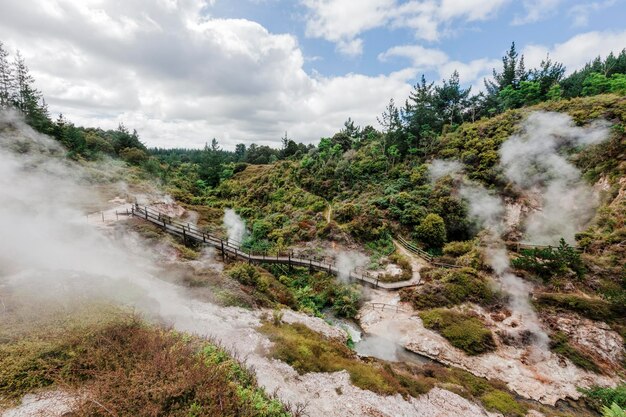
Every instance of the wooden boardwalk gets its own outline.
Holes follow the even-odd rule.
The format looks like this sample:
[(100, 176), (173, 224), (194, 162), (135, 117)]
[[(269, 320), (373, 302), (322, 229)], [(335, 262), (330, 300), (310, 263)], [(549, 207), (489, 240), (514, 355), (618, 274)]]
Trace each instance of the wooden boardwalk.
[[(218, 250), (224, 260), (231, 259), (258, 264), (283, 264), (292, 267), (302, 267), (307, 268), (311, 271), (322, 271), (340, 277), (341, 272), (334, 262), (304, 257), (295, 257), (291, 252), (272, 255), (254, 252), (244, 249), (237, 243), (229, 240), (224, 240), (193, 225), (177, 222), (170, 217), (148, 207), (135, 204), (130, 211), (133, 216), (152, 223), (160, 227), (165, 231), (180, 238), (186, 243), (195, 243), (210, 246)], [(349, 272), (348, 280), (377, 288), (389, 290), (394, 290), (417, 285), (413, 280), (390, 283), (379, 281), (379, 275), (366, 272), (360, 273), (354, 270)]]

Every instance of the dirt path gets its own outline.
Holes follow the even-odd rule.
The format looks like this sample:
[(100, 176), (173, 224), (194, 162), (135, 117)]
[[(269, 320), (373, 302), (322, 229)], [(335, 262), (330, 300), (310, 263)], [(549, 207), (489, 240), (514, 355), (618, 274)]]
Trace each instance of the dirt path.
[(412, 281), (416, 282), (416, 285), (421, 282), (421, 277), (420, 272), (421, 268), (427, 265), (426, 261), (414, 255), (401, 245), (395, 240), (393, 240), (396, 250), (409, 260), (412, 270)]
[(327, 202), (327, 208), (325, 211), (325, 216), (327, 223), (330, 223), (332, 219), (332, 206), (331, 204)]

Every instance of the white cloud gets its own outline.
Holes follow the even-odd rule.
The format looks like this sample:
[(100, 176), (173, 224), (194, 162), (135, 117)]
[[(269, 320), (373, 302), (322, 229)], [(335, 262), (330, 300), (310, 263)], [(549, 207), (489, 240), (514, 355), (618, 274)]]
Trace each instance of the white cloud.
[(403, 45), (393, 47), (378, 56), (378, 60), (386, 61), (396, 57), (407, 58), (411, 60), (412, 66), (416, 71), (437, 71), (440, 80), (449, 79), (454, 71), (458, 71), (461, 83), (467, 85), (471, 85), (474, 90), (482, 90), (482, 80), (491, 74), (493, 68), (497, 68), (502, 62), (498, 59), (481, 58), (466, 62), (453, 60), (444, 52), (438, 49), (425, 48), (419, 45)]
[[(384, 27), (412, 29), (416, 38), (431, 41), (438, 40), (441, 36), (441, 28), (456, 20), (470, 22), (491, 18), (508, 0), (411, 0), (403, 2), (396, 0), (363, 0), (359, 1), (349, 0), (299, 0), (308, 10), (306, 29), (307, 36), (326, 39), (337, 44), (337, 51), (351, 55), (361, 52), (363, 47), (360, 35), (369, 30)], [(353, 42), (357, 42), (358, 47), (345, 47)]]
[(562, 63), (566, 66), (568, 74), (583, 67), (589, 61), (598, 56), (604, 57), (611, 52), (617, 53), (626, 47), (626, 30), (621, 32), (605, 31), (593, 31), (576, 35), (564, 42), (549, 47), (542, 45), (529, 45), (524, 48), (522, 52), (525, 57), (526, 68), (538, 66), (541, 61), (549, 54), (551, 59)]
[(605, 1), (600, 1), (584, 3), (578, 4), (573, 6), (569, 9), (568, 14), (572, 20), (572, 25), (575, 27), (584, 27), (588, 25), (589, 21), (590, 14), (594, 13), (609, 7), (613, 6), (616, 2), (615, 0), (607, 0)]
[(393, 47), (383, 53), (379, 54), (378, 59), (382, 61), (386, 61), (393, 57), (400, 57), (409, 58), (412, 62), (413, 67), (422, 70), (426, 70), (439, 67), (449, 61), (448, 55), (443, 51), (436, 49), (426, 48), (419, 45), (404, 45)]
[(338, 130), (349, 116), (362, 124), (376, 124), (376, 116), (390, 97), (401, 100), (407, 95), (410, 87), (407, 81), (415, 75), (412, 70), (376, 77), (349, 74), (342, 77), (314, 77), (303, 71), (304, 57), (294, 36), (273, 34), (257, 23), (241, 19), (211, 19), (200, 13), (208, 3), (198, 0), (162, 0), (147, 4), (140, 0), (126, 0), (122, 7), (114, 0), (56, 0), (54, 7), (46, 8), (47, 0), (0, 3), (0, 38), (11, 48), (21, 49), (53, 113), (62, 112), (77, 124), (115, 128), (120, 121), (139, 131), (143, 140), (154, 146), (201, 146), (213, 137), (217, 137), (223, 146), (231, 148), (239, 141), (253, 141), (277, 144), (285, 130), (296, 140), (315, 141)]
[(522, 4), (525, 10), (525, 15), (521, 16), (516, 16), (512, 23), (515, 25), (522, 25), (539, 21), (548, 17), (555, 13), (563, 0), (523, 0)]

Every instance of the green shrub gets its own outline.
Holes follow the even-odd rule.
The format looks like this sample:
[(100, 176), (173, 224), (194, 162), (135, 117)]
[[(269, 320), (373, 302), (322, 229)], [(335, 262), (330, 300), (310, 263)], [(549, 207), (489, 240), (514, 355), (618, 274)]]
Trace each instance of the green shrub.
[(425, 327), (438, 332), (445, 338), (455, 347), (462, 350), (469, 355), (476, 355), (495, 350), (496, 345), (492, 333), (483, 323), (479, 318), (450, 310), (442, 309), (434, 309), (419, 313)]
[(443, 218), (437, 214), (429, 213), (424, 219), (416, 228), (415, 231), (416, 237), (422, 242), (429, 246), (429, 247), (438, 248), (442, 247), (446, 240), (446, 227)]
[(405, 289), (400, 292), (401, 300), (411, 302), (416, 309), (427, 309), (439, 307), (449, 307), (466, 302), (471, 302), (482, 305), (490, 305), (500, 300), (501, 296), (492, 289), (492, 286), (488, 279), (473, 269), (469, 268), (461, 268), (463, 269), (441, 270), (437, 270), (424, 274), (437, 277), (426, 282), (417, 289)]
[(520, 256), (512, 260), (511, 264), (517, 268), (526, 270), (534, 273), (545, 280), (548, 280), (554, 276), (566, 274), (571, 270), (580, 278), (584, 277), (585, 269), (578, 251), (566, 243), (562, 238), (558, 247), (536, 248), (522, 251)]
[(605, 406), (603, 407), (602, 412), (603, 417), (626, 417), (626, 410), (614, 403), (609, 407)]
[(270, 274), (256, 266), (241, 262), (232, 265), (226, 271), (229, 276), (248, 288), (246, 291), (251, 294), (260, 306), (269, 307), (275, 307), (276, 303), (294, 308), (297, 306), (296, 298), (290, 289)]
[(602, 387), (597, 386), (587, 389), (581, 389), (580, 391), (585, 394), (585, 399), (595, 410), (600, 411), (604, 407), (608, 407), (615, 403), (622, 408), (626, 408), (626, 384), (624, 383), (614, 388)]
[(577, 313), (592, 320), (601, 321), (610, 321), (611, 319), (619, 317), (613, 309), (613, 305), (609, 302), (599, 298), (584, 297), (579, 295), (573, 294), (549, 293), (542, 293), (536, 296), (535, 302), (538, 306), (551, 307), (561, 310), (570, 311)]
[(457, 257), (464, 255), (468, 253), (473, 249), (474, 245), (474, 241), (457, 241), (453, 242), (446, 243), (443, 249), (443, 253), (448, 256)]

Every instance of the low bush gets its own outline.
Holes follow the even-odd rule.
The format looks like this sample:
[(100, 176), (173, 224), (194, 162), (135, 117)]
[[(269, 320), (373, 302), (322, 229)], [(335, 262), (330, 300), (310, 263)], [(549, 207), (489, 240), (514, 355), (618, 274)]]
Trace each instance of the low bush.
[(292, 291), (286, 286), (269, 273), (253, 265), (241, 262), (239, 262), (229, 266), (226, 272), (229, 276), (237, 281), (244, 286), (245, 291), (252, 295), (259, 305), (265, 307), (273, 307), (277, 304), (283, 305), (294, 308), (297, 308), (297, 301)]
[(279, 282), (286, 286), (293, 296), (298, 310), (317, 316), (323, 316), (322, 311), (326, 309), (332, 309), (335, 314), (341, 317), (354, 318), (358, 312), (361, 304), (361, 297), (360, 288), (355, 285), (347, 285), (340, 282), (333, 276), (322, 272), (312, 274), (302, 268), (295, 268), (291, 271), (286, 273), (280, 266), (274, 265), (269, 267), (270, 271), (277, 277)]
[(471, 302), (482, 305), (491, 305), (501, 300), (502, 296), (494, 290), (487, 278), (471, 268), (447, 270), (432, 270), (427, 272), (427, 281), (418, 289), (407, 289), (400, 292), (401, 300), (409, 302), (417, 309), (427, 309), (441, 307), (449, 307), (466, 302)]
[(518, 417), (526, 416), (527, 408), (521, 404), (515, 401), (511, 394), (500, 390), (494, 390), (486, 393), (480, 397), (483, 404), (488, 410), (501, 413), (505, 416)]
[(336, 372), (344, 370), (348, 372), (352, 383), (356, 386), (383, 395), (391, 395), (399, 393), (405, 397), (410, 396), (416, 397), (429, 391), (433, 386), (434, 380), (420, 375), (413, 375), (393, 369), (390, 365), (382, 365), (376, 362), (365, 362), (361, 360), (343, 343), (326, 338), (301, 324), (283, 324), (278, 326), (266, 321), (259, 330), (268, 335), (275, 345), (271, 348), (271, 357), (285, 362), (289, 364), (301, 374), (312, 372)]
[(443, 254), (449, 256), (454, 257), (458, 257), (464, 255), (468, 253), (473, 249), (474, 245), (474, 241), (453, 241), (455, 242), (450, 242), (446, 244), (443, 248)]
[(483, 323), (478, 317), (472, 316), (454, 311), (439, 308), (419, 313), (425, 327), (439, 333), (451, 343), (455, 347), (462, 350), (469, 355), (476, 355), (495, 350), (496, 347), (492, 332)]
[(626, 409), (626, 384), (624, 383), (614, 388), (602, 387), (597, 387), (599, 386), (579, 390), (585, 395), (585, 399), (588, 404), (597, 411), (601, 411), (602, 407), (609, 407), (615, 403), (620, 407)]
[(555, 276), (567, 274), (571, 271), (580, 279), (585, 275), (585, 268), (579, 252), (575, 249), (566, 243), (564, 239), (561, 239), (558, 247), (536, 248), (528, 250), (522, 250), (521, 255), (510, 262), (516, 268), (526, 270), (537, 275), (546, 281)]
[(570, 345), (566, 335), (560, 331), (550, 335), (550, 349), (554, 352), (570, 360), (575, 365), (583, 369), (594, 372), (599, 373), (600, 369), (589, 356)]
[(145, 324), (135, 317), (125, 316), (87, 326), (68, 327), (44, 334), (40, 332), (0, 345), (0, 397), (5, 401), (15, 401), (23, 395), (36, 389), (57, 386), (64, 390), (89, 393), (85, 396), (80, 396), (74, 414), (84, 416), (118, 415), (123, 416), (147, 416), (162, 415), (182, 417), (228, 415), (267, 417), (288, 417), (289, 413), (278, 401), (270, 399), (256, 384), (254, 376), (219, 347), (178, 333)]
[(535, 303), (540, 307), (551, 307), (560, 310), (569, 311), (577, 313), (592, 320), (603, 321), (609, 321), (620, 316), (614, 310), (613, 305), (609, 302), (599, 298), (591, 298), (573, 294), (551, 293), (542, 293), (536, 296)]

